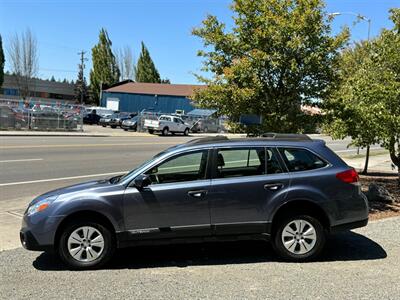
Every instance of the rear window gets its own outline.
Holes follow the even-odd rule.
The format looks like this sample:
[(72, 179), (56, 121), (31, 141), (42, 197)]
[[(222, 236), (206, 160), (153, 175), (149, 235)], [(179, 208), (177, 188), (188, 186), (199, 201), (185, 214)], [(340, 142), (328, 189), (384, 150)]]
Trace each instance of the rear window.
[(326, 162), (313, 153), (308, 150), (304, 149), (296, 148), (279, 148), (279, 152), (280, 152), (290, 172), (295, 172), (312, 170), (321, 168), (326, 166), (328, 162)]

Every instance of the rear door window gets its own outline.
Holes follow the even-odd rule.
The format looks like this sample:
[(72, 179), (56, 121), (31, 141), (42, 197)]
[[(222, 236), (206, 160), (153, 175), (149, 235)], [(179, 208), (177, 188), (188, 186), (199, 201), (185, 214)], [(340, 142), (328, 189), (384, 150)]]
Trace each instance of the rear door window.
[(251, 148), (229, 149), (219, 149), (217, 153), (217, 171), (216, 169), (217, 178), (226, 178), (237, 177), (250, 176), (261, 175), (265, 174), (265, 149), (260, 147), (261, 148)]
[(312, 170), (322, 168), (326, 166), (327, 162), (323, 160), (319, 157), (310, 151), (305, 149), (297, 148), (279, 148), (279, 151), (285, 162), (289, 171), (291, 172), (295, 172)]

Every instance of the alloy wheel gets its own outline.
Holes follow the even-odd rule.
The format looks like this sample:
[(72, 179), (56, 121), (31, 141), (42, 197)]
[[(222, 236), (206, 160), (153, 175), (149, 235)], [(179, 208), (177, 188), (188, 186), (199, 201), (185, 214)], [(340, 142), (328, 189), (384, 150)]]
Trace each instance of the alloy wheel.
[(90, 262), (96, 260), (102, 253), (104, 249), (104, 238), (100, 231), (93, 227), (89, 226), (84, 226), (76, 229), (72, 232), (68, 238), (68, 242), (67, 242), (69, 254), (76, 260), (80, 262)]
[(316, 230), (313, 225), (309, 222), (305, 220), (301, 219), (296, 219), (289, 222), (284, 228), (281, 235), (282, 242), (287, 251), (293, 254), (300, 255), (305, 254), (311, 251), (314, 247), (317, 241), (317, 237)]

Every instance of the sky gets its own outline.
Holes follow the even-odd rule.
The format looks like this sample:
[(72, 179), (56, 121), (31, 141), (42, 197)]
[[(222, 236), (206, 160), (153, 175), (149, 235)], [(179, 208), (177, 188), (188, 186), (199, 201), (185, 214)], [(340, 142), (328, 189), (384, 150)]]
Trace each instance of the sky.
[[(3, 39), (3, 46), (6, 50), (10, 37), (16, 33), (20, 33), (29, 27), (38, 40), (39, 64), (38, 77), (46, 79), (53, 76), (57, 79), (76, 79), (79, 60), (78, 51), (86, 51), (87, 62), (85, 71), (88, 81), (91, 64), (91, 48), (97, 43), (99, 30), (103, 27), (107, 30), (115, 50), (128, 45), (133, 49), (135, 60), (140, 54), (140, 42), (144, 41), (162, 77), (170, 79), (172, 83), (191, 84), (198, 83), (193, 74), (200, 72), (202, 58), (196, 56), (197, 50), (202, 49), (202, 41), (191, 34), (192, 29), (201, 25), (201, 21), (209, 14), (216, 15), (220, 21), (232, 26), (232, 13), (229, 7), (231, 2), (226, 0), (62, 0), (0, 0), (0, 33)], [(352, 12), (361, 14), (371, 19), (371, 36), (378, 35), (382, 28), (391, 28), (392, 24), (388, 17), (388, 10), (393, 7), (400, 7), (400, 0), (326, 0), (326, 12)], [(352, 41), (358, 41), (367, 38), (368, 26), (365, 21), (352, 25), (356, 18), (348, 13), (335, 17), (332, 24), (333, 33), (338, 33), (343, 25), (349, 26), (352, 34)], [(10, 68), (6, 60), (6, 70)]]

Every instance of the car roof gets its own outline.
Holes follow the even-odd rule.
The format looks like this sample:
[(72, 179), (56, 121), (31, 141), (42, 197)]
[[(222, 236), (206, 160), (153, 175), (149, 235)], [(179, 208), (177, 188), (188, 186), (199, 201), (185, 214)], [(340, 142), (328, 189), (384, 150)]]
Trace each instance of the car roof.
[(192, 148), (192, 149), (199, 148), (206, 148), (210, 146), (216, 147), (237, 146), (284, 146), (301, 146), (310, 147), (318, 143), (325, 143), (323, 140), (313, 139), (306, 135), (302, 134), (270, 134), (260, 137), (234, 138), (230, 139), (225, 136), (206, 137), (192, 140), (186, 143), (175, 146), (170, 148), (170, 150), (180, 150)]

